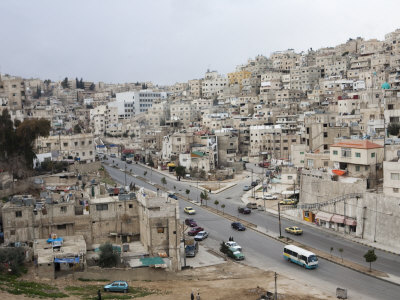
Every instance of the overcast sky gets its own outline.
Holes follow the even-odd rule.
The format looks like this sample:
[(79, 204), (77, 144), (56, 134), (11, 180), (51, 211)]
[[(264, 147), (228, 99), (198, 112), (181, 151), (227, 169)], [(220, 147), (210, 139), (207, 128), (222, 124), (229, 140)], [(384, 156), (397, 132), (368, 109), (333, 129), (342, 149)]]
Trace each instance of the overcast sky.
[(399, 22), (400, 1), (352, 0), (214, 0), (145, 0), (141, 1), (97, 0), (62, 0), (36, 1), (0, 0), (0, 72), (27, 77), (38, 77), (44, 79), (60, 80), (67, 76), (71, 78), (79, 77), (89, 81), (120, 82), (152, 81), (158, 84), (170, 84), (202, 77), (208, 68), (225, 74), (234, 70), (236, 65), (245, 63), (248, 58), (261, 54), (268, 56), (274, 51), (292, 48), (297, 52), (309, 49), (336, 45), (357, 37), (384, 39), (384, 35), (400, 27)]

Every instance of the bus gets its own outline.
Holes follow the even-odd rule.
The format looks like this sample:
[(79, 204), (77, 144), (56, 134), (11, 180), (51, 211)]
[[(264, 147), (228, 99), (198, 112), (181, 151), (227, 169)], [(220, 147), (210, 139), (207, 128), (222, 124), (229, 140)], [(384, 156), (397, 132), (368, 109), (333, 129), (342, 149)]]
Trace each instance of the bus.
[(287, 261), (290, 261), (300, 265), (301, 266), (308, 269), (313, 269), (318, 267), (318, 260), (317, 256), (313, 253), (304, 249), (301, 248), (294, 245), (288, 245), (284, 247), (283, 256)]

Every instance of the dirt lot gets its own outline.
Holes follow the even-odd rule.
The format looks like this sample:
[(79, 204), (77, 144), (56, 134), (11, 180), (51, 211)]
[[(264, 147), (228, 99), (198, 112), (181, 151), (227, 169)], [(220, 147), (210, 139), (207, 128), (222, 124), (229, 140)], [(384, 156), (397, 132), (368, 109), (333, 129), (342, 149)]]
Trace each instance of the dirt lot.
[[(129, 282), (131, 288), (137, 287), (145, 288), (154, 293), (140, 298), (146, 300), (158, 300), (162, 299), (169, 300), (190, 299), (190, 292), (200, 293), (202, 299), (259, 299), (260, 295), (267, 291), (274, 292), (274, 273), (265, 271), (229, 261), (228, 263), (213, 266), (186, 270), (182, 271), (179, 275), (182, 279), (170, 281), (137, 281)], [(296, 280), (292, 280), (278, 274), (278, 289), (279, 299), (309, 300), (320, 299), (335, 299), (332, 295), (328, 295)], [(57, 286), (61, 292), (71, 296), (63, 299), (95, 299), (97, 288), (105, 284), (105, 282), (84, 282), (70, 278), (61, 278), (54, 281), (45, 281), (46, 284), (53, 284)], [(27, 297), (0, 292), (0, 299), (27, 299)], [(71, 291), (71, 286), (78, 291), (81, 289), (91, 294), (80, 295)], [(33, 280), (32, 275), (28, 275), (23, 278), (26, 280)], [(105, 296), (109, 299), (111, 293), (101, 293)], [(112, 294), (118, 297), (124, 296), (121, 294)]]

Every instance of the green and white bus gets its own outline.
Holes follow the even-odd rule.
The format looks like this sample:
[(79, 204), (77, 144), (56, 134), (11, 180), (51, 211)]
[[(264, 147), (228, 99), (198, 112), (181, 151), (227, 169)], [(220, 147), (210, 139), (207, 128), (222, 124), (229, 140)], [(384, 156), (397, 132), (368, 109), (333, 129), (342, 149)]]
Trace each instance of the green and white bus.
[(313, 253), (304, 249), (301, 248), (294, 245), (288, 245), (284, 247), (283, 256), (287, 261), (290, 261), (300, 265), (308, 269), (313, 269), (318, 267), (318, 260), (317, 256)]

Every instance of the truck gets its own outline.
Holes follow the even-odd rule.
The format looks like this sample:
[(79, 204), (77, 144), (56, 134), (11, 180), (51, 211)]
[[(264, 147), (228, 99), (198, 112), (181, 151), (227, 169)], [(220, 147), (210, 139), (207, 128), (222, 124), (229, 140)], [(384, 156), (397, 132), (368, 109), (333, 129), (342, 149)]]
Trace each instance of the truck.
[(193, 239), (186, 239), (185, 242), (185, 253), (186, 257), (195, 257), (198, 251), (199, 245), (198, 247), (198, 242)]

